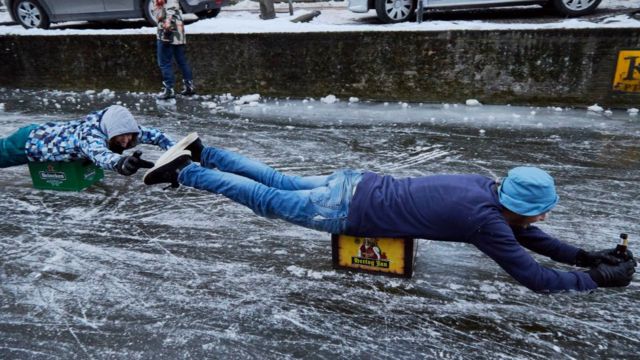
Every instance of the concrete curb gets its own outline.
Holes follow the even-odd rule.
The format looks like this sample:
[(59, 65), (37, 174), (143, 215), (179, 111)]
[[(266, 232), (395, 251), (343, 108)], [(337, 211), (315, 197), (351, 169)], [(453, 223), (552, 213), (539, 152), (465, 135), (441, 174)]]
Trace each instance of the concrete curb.
[[(566, 29), (561, 30), (510, 30), (488, 31), (306, 33), (266, 34), (189, 34), (188, 54), (200, 93), (220, 94), (228, 92), (237, 95), (252, 93), (276, 97), (335, 96), (377, 100), (431, 102), (462, 102), (470, 97), (491, 104), (586, 106), (596, 103), (609, 107), (640, 106), (640, 92), (613, 92), (613, 80), (620, 50), (640, 48), (640, 29)], [(101, 89), (155, 92), (161, 83), (155, 56), (155, 37), (147, 35), (89, 35), (85, 36), (0, 36), (0, 86), (22, 88), (73, 90)]]

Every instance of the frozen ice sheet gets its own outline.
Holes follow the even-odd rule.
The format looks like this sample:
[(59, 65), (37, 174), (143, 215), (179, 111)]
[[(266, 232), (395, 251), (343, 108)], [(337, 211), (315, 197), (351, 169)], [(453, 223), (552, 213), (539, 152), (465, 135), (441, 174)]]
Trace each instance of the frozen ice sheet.
[[(79, 194), (33, 190), (26, 166), (0, 170), (0, 359), (44, 359), (253, 358), (257, 359), (318, 358), (402, 358), (535, 359), (634, 358), (640, 345), (639, 282), (625, 289), (599, 290), (592, 293), (535, 294), (520, 286), (477, 249), (462, 244), (421, 241), (414, 279), (402, 280), (332, 271), (329, 235), (258, 217), (219, 196), (188, 189), (169, 191), (142, 186), (140, 174), (127, 178), (108, 173), (103, 182)], [(262, 160), (286, 172), (305, 175), (329, 172), (342, 167), (365, 168), (401, 176), (473, 172), (499, 177), (514, 165), (534, 164), (549, 170), (556, 177), (561, 203), (542, 228), (585, 249), (613, 246), (619, 232), (630, 232), (633, 251), (640, 236), (640, 160), (640, 120), (624, 110), (593, 114), (584, 109), (568, 109), (485, 106), (357, 103), (267, 99), (236, 105), (230, 96), (179, 99), (176, 108), (158, 108), (149, 94), (36, 92), (0, 88), (0, 137), (25, 124), (55, 119), (72, 119), (116, 101), (129, 106), (142, 124), (162, 128), (176, 138), (197, 130), (206, 144), (228, 147)], [(145, 157), (157, 158), (159, 150), (144, 146)], [(547, 266), (556, 266), (551, 260), (539, 258)]]

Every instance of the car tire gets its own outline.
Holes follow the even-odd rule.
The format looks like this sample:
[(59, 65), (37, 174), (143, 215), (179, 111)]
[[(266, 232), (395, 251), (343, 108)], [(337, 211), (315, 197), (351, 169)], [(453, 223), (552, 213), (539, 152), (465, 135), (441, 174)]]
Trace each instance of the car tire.
[(199, 19), (205, 19), (217, 17), (220, 12), (221, 9), (219, 8), (215, 9), (212, 9), (199, 12), (195, 14)]
[(582, 2), (575, 0), (550, 0), (553, 4), (553, 6), (557, 12), (564, 16), (573, 17), (585, 15), (592, 13), (598, 6), (602, 0), (587, 0), (586, 5)]
[(415, 15), (416, 0), (375, 0), (375, 7), (378, 18), (384, 23), (397, 23), (409, 20)]
[(25, 28), (29, 29), (34, 28), (48, 29), (50, 25), (50, 20), (48, 15), (37, 0), (19, 0), (14, 2), (12, 11), (17, 22)]
[(142, 9), (144, 18), (150, 26), (157, 26), (157, 22), (154, 16), (153, 11), (153, 0), (144, 0), (142, 4)]

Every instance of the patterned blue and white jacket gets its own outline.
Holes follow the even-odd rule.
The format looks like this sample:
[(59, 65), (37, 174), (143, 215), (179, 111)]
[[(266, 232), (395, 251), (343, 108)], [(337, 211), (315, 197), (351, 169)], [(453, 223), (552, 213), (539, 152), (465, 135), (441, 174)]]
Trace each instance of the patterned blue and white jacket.
[[(88, 115), (85, 119), (61, 122), (51, 122), (40, 125), (29, 133), (29, 139), (26, 145), (26, 151), (29, 161), (33, 162), (56, 161), (71, 161), (81, 159), (88, 159), (101, 168), (114, 171), (116, 165), (122, 156), (108, 149), (108, 136), (101, 131), (100, 122), (106, 109)], [(163, 133), (156, 129), (139, 126), (140, 133), (138, 137), (138, 144), (155, 144), (165, 150), (174, 145), (173, 141)]]

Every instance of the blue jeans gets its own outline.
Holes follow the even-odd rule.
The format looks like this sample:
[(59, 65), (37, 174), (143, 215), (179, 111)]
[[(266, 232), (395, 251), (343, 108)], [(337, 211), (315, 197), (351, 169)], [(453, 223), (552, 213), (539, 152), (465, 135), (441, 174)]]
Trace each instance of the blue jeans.
[(27, 164), (28, 160), (26, 152), (26, 145), (32, 130), (38, 127), (38, 125), (28, 125), (17, 130), (17, 131), (5, 138), (0, 138), (0, 168), (3, 168), (20, 165)]
[(342, 233), (346, 228), (348, 211), (355, 187), (362, 177), (362, 172), (345, 169), (326, 176), (314, 176), (302, 177), (285, 175), (264, 164), (226, 150), (208, 147), (203, 150), (201, 156), (201, 167), (192, 162), (179, 173), (179, 182), (183, 185), (223, 195), (250, 208), (258, 215), (270, 218), (278, 218), (304, 227), (336, 234)]
[(175, 78), (173, 70), (173, 64), (172, 60), (175, 59), (182, 73), (183, 79), (186, 81), (192, 81), (193, 78), (191, 69), (186, 59), (185, 50), (186, 45), (172, 45), (171, 43), (158, 40), (157, 43), (157, 59), (162, 75), (164, 85), (169, 88), (173, 88), (175, 84)]

